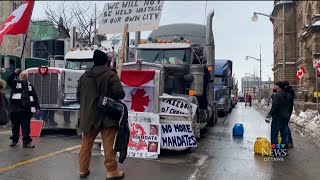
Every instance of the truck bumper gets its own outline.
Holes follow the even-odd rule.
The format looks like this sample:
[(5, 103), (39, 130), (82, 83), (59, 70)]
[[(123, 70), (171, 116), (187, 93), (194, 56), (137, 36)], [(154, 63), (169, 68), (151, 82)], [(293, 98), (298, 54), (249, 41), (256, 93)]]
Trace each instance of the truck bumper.
[(77, 130), (78, 126), (79, 108), (81, 108), (77, 105), (66, 106), (59, 108), (41, 108), (40, 112), (38, 115), (34, 115), (34, 119), (41, 120), (44, 122), (43, 129), (72, 129)]

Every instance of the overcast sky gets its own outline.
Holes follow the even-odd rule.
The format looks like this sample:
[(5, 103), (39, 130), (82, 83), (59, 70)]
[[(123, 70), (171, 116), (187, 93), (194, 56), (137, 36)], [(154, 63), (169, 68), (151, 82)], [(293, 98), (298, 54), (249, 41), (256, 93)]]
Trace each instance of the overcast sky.
[[(207, 10), (207, 14), (211, 9), (215, 9), (215, 15), (213, 21), (213, 30), (216, 46), (216, 59), (228, 59), (232, 60), (234, 65), (233, 72), (241, 85), (241, 78), (247, 73), (254, 74), (254, 68), (256, 75), (259, 75), (259, 62), (251, 59), (248, 61), (244, 60), (247, 55), (259, 58), (259, 48), (261, 43), (262, 49), (262, 80), (268, 80), (268, 75), (273, 79), (272, 67), (273, 61), (273, 26), (268, 17), (259, 17), (258, 22), (252, 22), (251, 19), (253, 12), (259, 12), (269, 14), (272, 12), (273, 6), (273, 1), (208, 1), (206, 6), (206, 1), (165, 1), (162, 13), (160, 24), (161, 25), (177, 23), (192, 23), (203, 24), (206, 17), (205, 12), (205, 7)], [(43, 4), (48, 2), (53, 5), (56, 3), (52, 1), (42, 2), (36, 1), (32, 18), (35, 19), (43, 19), (45, 15), (43, 8)], [(97, 7), (101, 11), (106, 1), (88, 1), (88, 3), (97, 3)], [(142, 32), (142, 38), (146, 38), (149, 35), (150, 31), (146, 32)]]

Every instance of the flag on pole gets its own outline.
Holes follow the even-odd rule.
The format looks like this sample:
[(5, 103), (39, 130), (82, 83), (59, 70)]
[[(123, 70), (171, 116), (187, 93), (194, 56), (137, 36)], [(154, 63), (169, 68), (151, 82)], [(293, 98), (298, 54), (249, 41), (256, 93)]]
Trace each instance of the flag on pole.
[(154, 104), (154, 79), (155, 71), (151, 70), (122, 70), (121, 74), (122, 74), (120, 79), (124, 89), (125, 93), (125, 97), (123, 101), (127, 106), (129, 110), (137, 112), (153, 112)]
[(27, 0), (29, 1), (24, 1), (18, 8), (14, 10), (1, 27), (0, 30), (0, 44), (2, 43), (3, 39), (6, 34), (12, 35), (25, 34), (27, 33), (33, 9), (34, 1), (33, 1)]
[(303, 76), (306, 72), (303, 66), (301, 66), (299, 70), (297, 72), (296, 76), (296, 80), (299, 81)]

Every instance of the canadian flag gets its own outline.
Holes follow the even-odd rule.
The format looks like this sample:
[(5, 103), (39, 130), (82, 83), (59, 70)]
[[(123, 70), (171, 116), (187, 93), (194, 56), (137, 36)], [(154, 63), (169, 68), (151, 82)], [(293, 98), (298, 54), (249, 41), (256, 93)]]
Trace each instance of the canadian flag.
[(137, 112), (153, 112), (154, 106), (154, 83), (155, 85), (154, 79), (155, 71), (151, 70), (122, 70), (120, 79), (124, 89), (125, 93), (125, 98), (123, 99), (123, 103), (127, 104), (128, 110), (129, 110)]
[(296, 80), (299, 81), (303, 76), (306, 72), (303, 66), (301, 66), (301, 67), (297, 72), (296, 76)]
[(28, 28), (32, 13), (34, 2), (35, 1), (24, 1), (18, 8), (14, 10), (1, 27), (0, 30), (0, 45), (2, 42), (3, 38), (6, 34), (15, 35), (22, 34), (26, 34)]

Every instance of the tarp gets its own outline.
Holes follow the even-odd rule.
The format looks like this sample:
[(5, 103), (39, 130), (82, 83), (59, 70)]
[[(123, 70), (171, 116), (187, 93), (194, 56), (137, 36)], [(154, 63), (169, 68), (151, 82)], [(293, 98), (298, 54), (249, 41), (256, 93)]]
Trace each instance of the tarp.
[(34, 41), (41, 41), (50, 40), (59, 39), (59, 34), (58, 30), (51, 21), (37, 21), (31, 23), (29, 28), (31, 33), (31, 40)]

